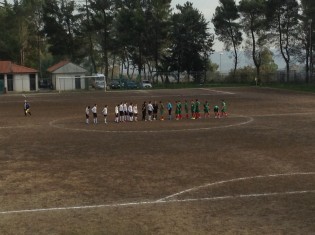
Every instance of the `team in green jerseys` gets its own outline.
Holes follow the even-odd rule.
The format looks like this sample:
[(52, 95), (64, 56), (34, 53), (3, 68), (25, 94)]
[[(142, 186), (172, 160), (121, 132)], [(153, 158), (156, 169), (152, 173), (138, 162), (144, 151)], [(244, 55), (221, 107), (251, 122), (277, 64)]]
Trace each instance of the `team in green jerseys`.
[[(191, 99), (190, 104), (186, 99), (184, 103), (185, 118), (187, 119), (191, 118), (192, 119), (200, 119), (201, 117), (200, 110), (201, 104), (200, 102), (197, 98), (196, 100), (192, 100)], [(160, 101), (158, 106), (157, 102), (155, 102), (155, 103), (157, 107), (156, 110), (156, 114), (158, 111), (157, 112), (158, 108), (160, 112), (160, 120), (163, 121), (165, 120), (164, 114), (165, 108), (167, 108), (168, 114), (168, 120), (172, 120), (172, 104), (169, 100), (167, 103), (165, 107), (162, 101)], [(214, 116), (216, 118), (227, 117), (227, 107), (226, 103), (223, 99), (221, 105), (221, 111), (219, 106), (217, 105), (216, 104), (213, 108)], [(182, 111), (182, 105), (181, 101), (176, 101), (175, 104), (175, 120), (179, 120), (183, 118)], [(210, 118), (210, 105), (208, 101), (203, 102), (203, 109), (204, 117), (205, 119)], [(189, 104), (190, 106), (190, 112), (191, 116), (189, 116)], [(157, 118), (154, 119), (157, 120)]]
[[(189, 117), (189, 104), (187, 100), (186, 99), (184, 103), (184, 107), (185, 115), (186, 119), (190, 118), (193, 119), (197, 119), (201, 118), (200, 109), (201, 105), (200, 101), (198, 99), (194, 100), (191, 100), (190, 105), (190, 109), (191, 117)], [(214, 116), (216, 118), (227, 117), (227, 107), (226, 103), (223, 99), (221, 102), (221, 111), (219, 105), (215, 105), (213, 108)], [(183, 118), (182, 113), (182, 105), (181, 101), (176, 101), (175, 108), (175, 120), (179, 120)], [(203, 105), (204, 118), (210, 118), (210, 105), (208, 101), (205, 101)], [(160, 100), (161, 114), (161, 120), (164, 120), (163, 114), (164, 112), (164, 106), (162, 102)]]

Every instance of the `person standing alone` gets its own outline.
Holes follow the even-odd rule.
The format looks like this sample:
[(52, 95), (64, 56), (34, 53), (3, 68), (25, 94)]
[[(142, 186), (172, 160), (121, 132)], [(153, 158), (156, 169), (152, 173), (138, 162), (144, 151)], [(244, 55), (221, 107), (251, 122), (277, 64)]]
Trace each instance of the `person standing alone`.
[(30, 105), (27, 101), (26, 99), (24, 102), (24, 113), (26, 117), (28, 113), (31, 117), (30, 106)]

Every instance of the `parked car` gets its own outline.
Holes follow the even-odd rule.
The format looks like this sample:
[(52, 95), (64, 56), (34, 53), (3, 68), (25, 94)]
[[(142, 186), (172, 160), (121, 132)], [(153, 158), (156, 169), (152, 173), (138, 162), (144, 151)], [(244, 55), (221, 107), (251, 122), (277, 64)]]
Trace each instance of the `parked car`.
[(39, 83), (39, 88), (48, 89), (52, 89), (52, 85), (51, 80), (45, 79), (44, 80), (40, 80)]
[(143, 80), (141, 84), (141, 87), (144, 88), (152, 88), (153, 87), (150, 81), (148, 80)]
[(120, 81), (118, 80), (112, 80), (110, 84), (110, 88), (113, 89), (120, 89), (121, 87)]
[(105, 82), (103, 81), (95, 81), (95, 88), (98, 89), (104, 89), (105, 87)]
[(138, 84), (136, 82), (132, 81), (127, 81), (125, 82), (124, 83), (124, 87), (127, 89), (135, 89), (139, 88)]
[(96, 73), (97, 74), (92, 74), (90, 81), (92, 87), (96, 89), (106, 88), (105, 87), (105, 76), (104, 74)]

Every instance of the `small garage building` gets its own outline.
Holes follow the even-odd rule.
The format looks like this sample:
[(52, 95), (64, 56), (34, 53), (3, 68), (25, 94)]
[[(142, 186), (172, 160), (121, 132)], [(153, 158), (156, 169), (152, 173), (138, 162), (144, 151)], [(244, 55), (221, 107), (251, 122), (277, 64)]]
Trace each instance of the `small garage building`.
[(38, 72), (36, 69), (30, 68), (24, 66), (18, 65), (10, 61), (0, 61), (0, 93), (6, 92), (10, 92), (17, 91), (15, 92), (33, 91), (37, 91), (38, 89)]
[(88, 85), (87, 81), (85, 77), (87, 70), (69, 61), (62, 61), (48, 68), (48, 71), (51, 75), (51, 79), (53, 87), (53, 89), (61, 91), (69, 90), (73, 90), (88, 89)]

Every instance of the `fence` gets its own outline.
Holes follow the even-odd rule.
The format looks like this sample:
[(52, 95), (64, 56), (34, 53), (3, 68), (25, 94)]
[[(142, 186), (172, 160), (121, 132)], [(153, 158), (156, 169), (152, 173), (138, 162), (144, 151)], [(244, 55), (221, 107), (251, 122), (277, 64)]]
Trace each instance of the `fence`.
[[(250, 83), (255, 82), (256, 73), (252, 72), (243, 72), (237, 71), (234, 77), (232, 72), (228, 73), (224, 73), (207, 71), (195, 71), (190, 73), (184, 72), (180, 73), (174, 72), (157, 72), (148, 77), (150, 81), (156, 83), (189, 83), (191, 82), (204, 84), (205, 83), (225, 83), (229, 82), (238, 83)], [(260, 76), (259, 82), (266, 83), (306, 83), (306, 76), (305, 72), (290, 71), (288, 79), (286, 75), (286, 71), (281, 70), (273, 73), (261, 73)]]

